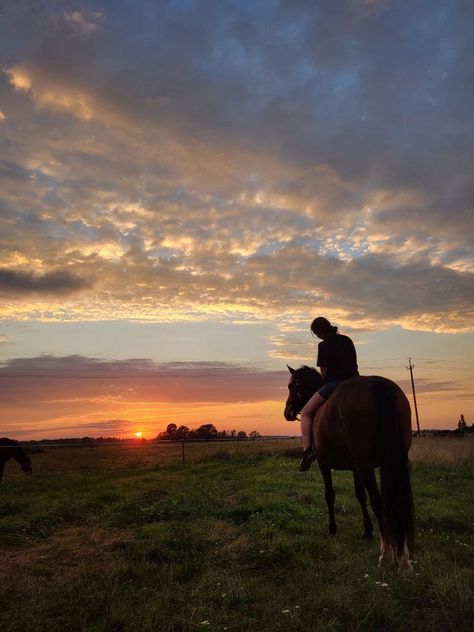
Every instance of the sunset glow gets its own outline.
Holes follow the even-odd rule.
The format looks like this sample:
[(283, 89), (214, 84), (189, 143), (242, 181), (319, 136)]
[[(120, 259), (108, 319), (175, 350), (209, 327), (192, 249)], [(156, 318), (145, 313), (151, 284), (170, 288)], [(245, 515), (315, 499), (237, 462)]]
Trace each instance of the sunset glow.
[(474, 215), (472, 211), (470, 66), (465, 51), (472, 41), (461, 11), (443, 6), (394, 8), (396, 20), (384, 3), (353, 2), (334, 12), (332, 2), (264, 3), (112, 3), (107, 1), (39, 3), (35, 11), (21, 0), (3, 11), (0, 26), (0, 301), (0, 434), (18, 439), (72, 436), (154, 437), (170, 423), (196, 428), (202, 423), (264, 434), (298, 434), (298, 427), (282, 419), (289, 375), (285, 365), (315, 364), (316, 344), (308, 329), (313, 317), (324, 315), (355, 341), (361, 374), (381, 374), (397, 381), (411, 398), (407, 361), (413, 358), (421, 427), (454, 427), (461, 412), (474, 423)]

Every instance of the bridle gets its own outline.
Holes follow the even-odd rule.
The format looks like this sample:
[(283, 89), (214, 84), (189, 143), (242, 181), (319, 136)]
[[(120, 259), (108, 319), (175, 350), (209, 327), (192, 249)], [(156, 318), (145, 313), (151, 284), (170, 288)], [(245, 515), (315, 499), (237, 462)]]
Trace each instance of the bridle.
[(292, 376), (288, 385), (292, 398), (291, 404), (292, 410), (294, 410), (296, 415), (295, 419), (300, 420), (299, 416), (304, 405), (305, 404), (301, 404), (301, 406), (295, 405), (295, 398), (299, 404), (303, 398), (303, 392), (299, 389), (292, 392), (291, 386), (297, 387), (301, 386), (301, 378), (296, 378)]
[[(313, 384), (310, 374), (299, 373), (304, 369), (300, 369), (293, 372), (290, 381), (288, 385), (289, 393), (285, 408), (285, 417), (288, 421), (293, 420), (298, 420), (302, 409), (316, 391), (318, 387), (317, 381)], [(317, 372), (314, 373), (319, 376)], [(308, 379), (303, 379), (305, 377)]]

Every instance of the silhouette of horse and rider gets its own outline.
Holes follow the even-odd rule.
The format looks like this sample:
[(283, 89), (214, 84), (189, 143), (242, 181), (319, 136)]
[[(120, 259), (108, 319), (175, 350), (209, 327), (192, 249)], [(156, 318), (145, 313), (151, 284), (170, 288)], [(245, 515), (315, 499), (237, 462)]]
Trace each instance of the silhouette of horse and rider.
[[(380, 530), (381, 540), (380, 560), (389, 559), (404, 568), (409, 568), (414, 541), (414, 511), (408, 457), (412, 436), (410, 405), (403, 391), (392, 381), (383, 377), (358, 375), (354, 345), (347, 336), (343, 336), (323, 317), (312, 322), (311, 331), (323, 340), (319, 345), (317, 364), (321, 369), (322, 376), (316, 369), (306, 366), (295, 369), (288, 366), (291, 376), (284, 415), (291, 422), (301, 413), (304, 452), (299, 469), (305, 472), (316, 459), (325, 484), (325, 495), (329, 516), (329, 534), (334, 535), (337, 530), (334, 509), (335, 498), (331, 470), (350, 470), (353, 474), (355, 493), (362, 510), (365, 538), (372, 538), (373, 528), (367, 508), (367, 493)], [(381, 490), (379, 490), (375, 473), (375, 467), (380, 467)]]

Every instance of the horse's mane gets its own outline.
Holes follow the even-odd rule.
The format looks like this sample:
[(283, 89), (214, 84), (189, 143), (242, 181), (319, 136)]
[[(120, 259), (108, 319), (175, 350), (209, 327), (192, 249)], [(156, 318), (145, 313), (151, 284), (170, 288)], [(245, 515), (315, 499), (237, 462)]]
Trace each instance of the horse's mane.
[(303, 374), (308, 376), (309, 377), (314, 378), (316, 377), (321, 378), (321, 373), (312, 366), (308, 366), (307, 364), (303, 364), (299, 369), (295, 369), (298, 371), (301, 371)]
[(306, 365), (302, 365), (295, 371), (295, 375), (297, 374), (299, 379), (312, 388), (317, 389), (322, 382), (322, 377), (320, 373), (314, 368)]
[(312, 375), (316, 374), (320, 376), (320, 373), (313, 367), (311, 367), (307, 365), (303, 365), (299, 367), (298, 371), (301, 371), (309, 375), (310, 374)]

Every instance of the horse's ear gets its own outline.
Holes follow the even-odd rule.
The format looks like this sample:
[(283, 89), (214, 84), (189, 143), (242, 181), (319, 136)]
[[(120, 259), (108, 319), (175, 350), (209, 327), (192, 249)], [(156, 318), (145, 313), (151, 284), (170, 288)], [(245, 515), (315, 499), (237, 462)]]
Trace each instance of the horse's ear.
[(291, 374), (294, 375), (296, 372), (296, 370), (291, 367), (288, 364), (287, 367)]

